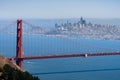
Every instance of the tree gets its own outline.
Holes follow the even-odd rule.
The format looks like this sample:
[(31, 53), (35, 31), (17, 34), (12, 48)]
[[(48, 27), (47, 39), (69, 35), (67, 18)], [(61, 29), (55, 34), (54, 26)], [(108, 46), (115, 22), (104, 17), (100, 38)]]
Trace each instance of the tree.
[(11, 66), (7, 64), (3, 67), (3, 71), (1, 68), (2, 74), (0, 77), (0, 80), (40, 80), (38, 77), (32, 76), (29, 72), (25, 71), (27, 72), (23, 72), (17, 69), (11, 67)]

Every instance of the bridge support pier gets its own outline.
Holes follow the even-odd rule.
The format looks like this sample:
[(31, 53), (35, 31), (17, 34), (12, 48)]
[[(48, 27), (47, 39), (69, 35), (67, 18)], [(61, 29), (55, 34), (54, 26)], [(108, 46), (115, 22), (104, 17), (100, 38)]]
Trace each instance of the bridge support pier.
[(23, 68), (23, 62), (22, 57), (23, 59), (23, 54), (22, 41), (22, 20), (17, 20), (17, 37), (16, 50), (16, 64), (21, 68)]

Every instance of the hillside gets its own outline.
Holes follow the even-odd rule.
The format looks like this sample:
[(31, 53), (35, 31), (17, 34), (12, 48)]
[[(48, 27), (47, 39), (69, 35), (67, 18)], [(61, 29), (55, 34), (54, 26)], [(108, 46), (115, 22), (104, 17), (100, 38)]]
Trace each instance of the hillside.
[(0, 56), (0, 68), (3, 68), (5, 64), (7, 64), (11, 66), (13, 68), (17, 69), (21, 71), (24, 71), (18, 67), (20, 66), (18, 66), (6, 58), (2, 56)]
[(0, 56), (0, 80), (41, 80), (37, 77), (33, 76), (29, 73), (30, 72), (24, 71), (21, 69), (15, 64), (10, 61), (6, 58), (5, 58), (2, 56)]

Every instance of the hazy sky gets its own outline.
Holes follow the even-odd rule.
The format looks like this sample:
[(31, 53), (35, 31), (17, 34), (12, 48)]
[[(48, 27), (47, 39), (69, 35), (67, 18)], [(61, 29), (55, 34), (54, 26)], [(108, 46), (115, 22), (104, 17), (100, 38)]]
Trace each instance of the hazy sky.
[(89, 18), (120, 18), (120, 0), (0, 0), (0, 17), (1, 19), (12, 18), (46, 18), (77, 18), (81, 17), (81, 16)]

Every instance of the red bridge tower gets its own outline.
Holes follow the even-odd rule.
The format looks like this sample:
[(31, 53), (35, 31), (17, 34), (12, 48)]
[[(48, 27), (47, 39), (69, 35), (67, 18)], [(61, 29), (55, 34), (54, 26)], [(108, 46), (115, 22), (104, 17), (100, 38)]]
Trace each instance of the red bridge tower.
[(16, 50), (16, 64), (21, 68), (23, 68), (23, 58), (22, 60), (23, 56), (23, 52), (22, 41), (22, 20), (17, 20), (17, 37)]

